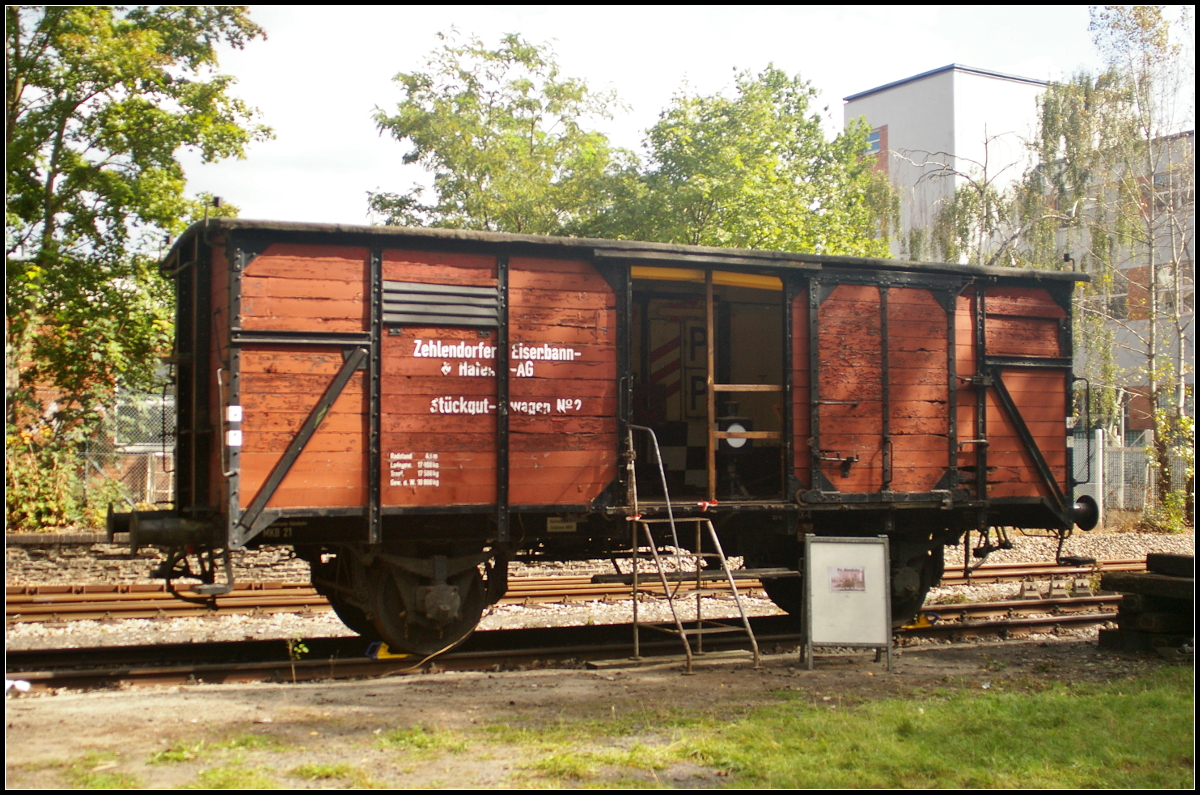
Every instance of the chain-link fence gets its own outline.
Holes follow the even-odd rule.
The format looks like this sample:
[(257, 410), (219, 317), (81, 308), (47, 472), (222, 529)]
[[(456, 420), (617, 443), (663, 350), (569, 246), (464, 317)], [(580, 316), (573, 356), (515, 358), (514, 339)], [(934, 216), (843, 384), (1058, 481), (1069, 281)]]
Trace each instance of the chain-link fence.
[[(1149, 435), (1128, 439), (1125, 446), (1105, 444), (1105, 434), (1076, 431), (1074, 438), (1074, 464), (1076, 481), (1085, 481), (1076, 487), (1076, 493), (1092, 496), (1100, 504), (1103, 516), (1113, 512), (1124, 512), (1138, 515), (1158, 508), (1159, 482), (1160, 472), (1150, 448), (1153, 442)], [(1170, 456), (1169, 491), (1187, 489), (1187, 470), (1191, 462), (1176, 452)]]
[(87, 442), (83, 456), (86, 472), (82, 478), (85, 502), (106, 500), (127, 508), (142, 506), (168, 507), (174, 498), (173, 489), (175, 415), (174, 396), (159, 394), (124, 394), (108, 414), (98, 434)]

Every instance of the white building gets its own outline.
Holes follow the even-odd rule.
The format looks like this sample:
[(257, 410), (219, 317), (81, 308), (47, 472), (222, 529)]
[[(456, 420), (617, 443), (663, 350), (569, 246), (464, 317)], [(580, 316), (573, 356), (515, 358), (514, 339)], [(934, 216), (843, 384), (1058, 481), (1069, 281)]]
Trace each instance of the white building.
[(1021, 176), (1029, 160), (1024, 142), (1036, 132), (1037, 100), (1047, 82), (956, 64), (929, 71), (845, 97), (844, 123), (863, 116), (872, 129), (871, 145), (879, 160), (879, 168), (887, 170), (895, 187), (900, 191), (901, 227), (892, 244), (893, 255), (920, 259), (936, 259), (927, 236), (944, 201), (970, 179), (987, 181), (998, 189)]

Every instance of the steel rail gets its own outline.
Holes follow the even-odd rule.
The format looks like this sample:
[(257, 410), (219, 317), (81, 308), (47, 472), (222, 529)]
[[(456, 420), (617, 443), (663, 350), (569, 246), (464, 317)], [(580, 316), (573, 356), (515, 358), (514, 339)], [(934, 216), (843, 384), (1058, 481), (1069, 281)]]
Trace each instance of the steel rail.
[[(10, 586), (6, 588), (6, 623), (59, 622), (73, 620), (148, 619), (172, 617), (296, 613), (330, 610), (327, 600), (306, 583), (251, 583), (219, 598), (214, 609), (177, 600), (156, 585), (42, 585)], [(514, 577), (501, 604), (532, 604), (558, 602), (605, 601), (629, 599), (631, 587), (615, 583), (593, 583), (590, 575)], [(1000, 564), (981, 568), (968, 580), (949, 574), (943, 578), (943, 585), (1030, 580), (1039, 577), (1065, 578), (1090, 576), (1098, 570), (1093, 567), (1063, 567), (1052, 564)], [(1100, 562), (1097, 569), (1105, 571), (1129, 571), (1145, 569), (1145, 562), (1123, 560)], [(747, 591), (761, 593), (761, 583), (755, 579), (742, 580)], [(728, 584), (717, 581), (705, 584), (707, 589), (728, 590)], [(661, 585), (653, 584), (642, 589), (656, 595), (662, 593)], [(683, 590), (690, 590), (695, 583), (683, 582)]]
[[(289, 659), (284, 640), (157, 646), (8, 652), (5, 677), (29, 681), (33, 689), (108, 687), (121, 683), (148, 685), (175, 685), (273, 681), (282, 682), (384, 676), (440, 670), (511, 670), (523, 665), (604, 660), (617, 661), (632, 653), (628, 625), (599, 626), (477, 632), (462, 648), (429, 661), (414, 657), (378, 660), (366, 656), (367, 643), (360, 638), (308, 639), (309, 659)], [(1011, 639), (1038, 629), (1051, 631), (1105, 623), (1113, 620), (1120, 595), (1109, 596), (933, 606), (922, 612), (937, 618), (930, 626), (899, 629), (897, 637), (947, 636), (958, 640), (994, 633)], [(752, 618), (761, 645), (791, 647), (803, 640), (787, 616)], [(673, 662), (679, 645), (667, 640), (643, 642), (640, 647), (651, 662)], [(727, 652), (710, 655), (710, 659), (739, 662)]]

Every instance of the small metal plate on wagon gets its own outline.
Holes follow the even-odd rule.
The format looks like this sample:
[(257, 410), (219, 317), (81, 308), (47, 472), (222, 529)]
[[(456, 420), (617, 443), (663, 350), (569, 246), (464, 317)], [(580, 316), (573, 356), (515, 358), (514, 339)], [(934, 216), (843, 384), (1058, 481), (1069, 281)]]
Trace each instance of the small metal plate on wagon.
[(573, 533), (577, 531), (578, 521), (557, 517), (547, 517), (547, 533)]

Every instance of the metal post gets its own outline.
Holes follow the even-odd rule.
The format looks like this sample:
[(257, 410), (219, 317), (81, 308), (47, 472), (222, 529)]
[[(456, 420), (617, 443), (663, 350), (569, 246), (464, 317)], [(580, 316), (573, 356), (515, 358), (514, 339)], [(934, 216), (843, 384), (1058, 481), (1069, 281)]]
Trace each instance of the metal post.
[(632, 584), (632, 597), (634, 652), (633, 659), (641, 660), (640, 649), (638, 610), (639, 582), (638, 571), (639, 564), (638, 557), (638, 547), (639, 543), (638, 532), (638, 523), (636, 519), (630, 521), (631, 535)]
[(707, 456), (706, 460), (708, 487), (707, 499), (714, 502), (717, 498), (716, 489), (716, 460), (715, 456), (716, 446), (715, 428), (716, 418), (715, 394), (714, 349), (714, 310), (713, 271), (708, 269), (705, 277), (706, 299), (706, 378)]

